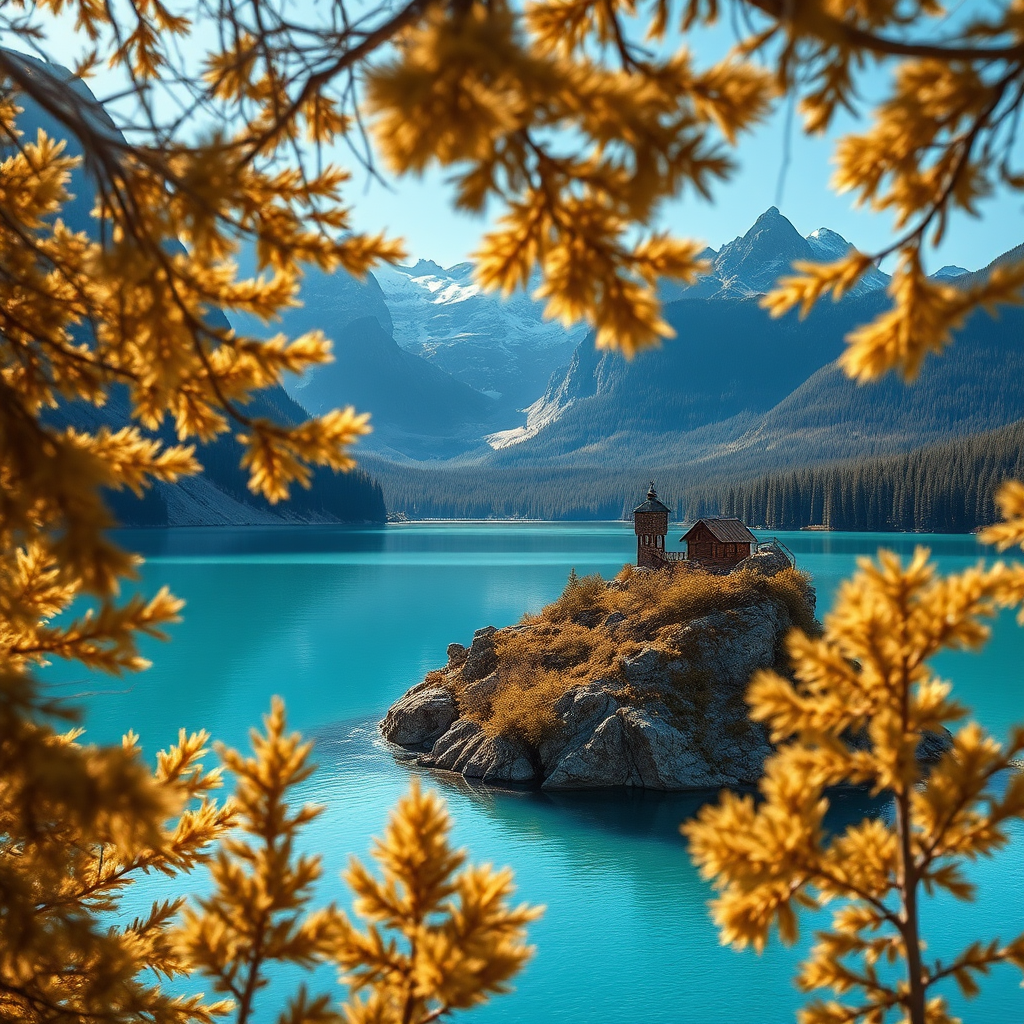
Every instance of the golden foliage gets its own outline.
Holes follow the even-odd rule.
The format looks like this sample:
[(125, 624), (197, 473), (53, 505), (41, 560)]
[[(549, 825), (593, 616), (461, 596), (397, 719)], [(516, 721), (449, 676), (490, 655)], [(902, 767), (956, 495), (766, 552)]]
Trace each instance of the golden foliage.
[[(139, 0), (123, 11), (90, 3), (74, 4), (77, 28), (90, 47), (73, 75), (3, 49), (0, 58), (0, 589), (0, 1017), (17, 1021), (204, 1022), (232, 1012), (239, 1023), (250, 1019), (273, 962), (305, 966), (340, 957), (341, 917), (333, 908), (309, 909), (320, 861), (294, 851), (297, 834), (316, 809), (287, 810), (286, 794), (309, 775), (309, 747), (284, 731), (283, 707), (276, 702), (250, 759), (223, 749), (223, 767), (237, 784), (226, 803), (213, 800), (223, 768), (204, 769), (206, 735), (184, 736), (149, 767), (131, 733), (120, 747), (87, 747), (69, 727), (78, 716), (64, 704), (42, 698), (33, 671), (55, 657), (111, 674), (143, 669), (139, 637), (162, 637), (183, 606), (166, 591), (118, 601), (121, 584), (135, 576), (138, 560), (113, 543), (103, 489), (143, 490), (199, 471), (195, 444), (235, 429), (252, 490), (278, 502), (295, 482), (307, 486), (313, 464), (348, 469), (351, 445), (368, 430), (367, 416), (348, 408), (288, 427), (245, 414), (251, 395), (331, 358), (322, 334), (262, 341), (234, 331), (210, 311), (247, 314), (267, 322), (294, 303), (304, 264), (362, 274), (377, 261), (402, 255), (397, 243), (354, 231), (340, 192), (349, 175), (334, 165), (292, 158), (300, 138), (318, 146), (349, 130), (350, 120), (330, 96), (316, 90), (294, 98), (276, 57), (253, 34), (210, 31), (156, 0)], [(474, 960), (436, 948), (433, 969), (451, 974), (422, 984), (423, 999), (454, 1009), (501, 991), (526, 958), (521, 929), (533, 912), (505, 910), (510, 877), (468, 867), (456, 883), (476, 931), (462, 929)], [(109, 927), (127, 887), (147, 873), (184, 876), (209, 862), (215, 892), (187, 910), (184, 896), (160, 903), (127, 926)], [(82, 404), (103, 408), (116, 386), (127, 393), (133, 425), (89, 431), (55, 426), (50, 410)], [(128, 85), (126, 137), (78, 81), (101, 61)], [(64, 18), (66, 5), (43, 0), (0, 14), (5, 37), (42, 44), (48, 19)], [(167, 994), (159, 979), (207, 973), (224, 1001)], [(338, 1020), (339, 1008), (299, 992), (281, 1022)], [(62, 219), (73, 189), (95, 197), (92, 224), (70, 226)], [(29, 105), (66, 137), (24, 137), (20, 128)], [(148, 98), (169, 83), (182, 86), (191, 109)], [(256, 252), (256, 274), (241, 279), (235, 262), (244, 243)], [(181, 444), (164, 445), (152, 432), (170, 423)], [(198, 70), (176, 63), (184, 53), (201, 56)], [(407, 841), (414, 855), (422, 837), (414, 822)], [(160, 122), (155, 111), (172, 109), (172, 122)], [(416, 923), (431, 942), (432, 922)]]
[(511, 871), (465, 865), (465, 853), (453, 850), (449, 843), (450, 822), (442, 801), (433, 793), (422, 793), (414, 779), (410, 793), (397, 804), (383, 838), (375, 844), (374, 856), (384, 877), (380, 880), (354, 859), (345, 875), (356, 895), (355, 912), (366, 924), (362, 931), (343, 915), (339, 919), (332, 953), (353, 993), (344, 1010), (348, 1024), (425, 1024), (455, 1010), (472, 1008), (495, 994), (509, 991), (508, 983), (533, 953), (525, 943), (526, 926), (540, 915), (541, 909), (508, 905), (513, 891)]
[(999, 550), (1005, 550), (1012, 546), (1018, 545), (1024, 548), (1024, 484), (1013, 480), (1002, 485), (996, 496), (996, 504), (1002, 515), (1002, 521), (993, 525), (981, 532), (980, 539), (987, 543), (995, 545)]
[(309, 777), (313, 770), (308, 760), (312, 744), (303, 743), (296, 734), (286, 735), (283, 703), (277, 698), (265, 723), (265, 734), (252, 733), (253, 757), (245, 758), (232, 749), (223, 750), (222, 761), (237, 781), (232, 804), (239, 830), (224, 839), (210, 865), (214, 894), (185, 909), (176, 943), (190, 967), (211, 977), (215, 991), (233, 999), (239, 1021), (249, 1020), (258, 994), (267, 984), (266, 968), (273, 963), (288, 963), (308, 968), (325, 959), (330, 952), (334, 918), (330, 910), (307, 912), (314, 882), (320, 877), (320, 858), (294, 852), (299, 829), (318, 815), (320, 809), (307, 805), (292, 811), (286, 799), (288, 792)]
[[(653, 290), (660, 276), (692, 281), (704, 266), (698, 244), (655, 232), (637, 236), (636, 227), (650, 221), (660, 201), (687, 183), (706, 196), (712, 179), (727, 175), (731, 164), (713, 140), (713, 131), (731, 140), (765, 115), (772, 90), (767, 76), (750, 62), (734, 58), (699, 73), (683, 51), (660, 61), (624, 59), (622, 67), (611, 67), (585, 52), (593, 32), (607, 42), (620, 14), (587, 4), (533, 4), (522, 17), (505, 3), (431, 8), (422, 23), (407, 27), (399, 37), (399, 56), (374, 67), (369, 77), (369, 102), (379, 148), (394, 170), (422, 172), (430, 163), (456, 167), (457, 204), (478, 212), (494, 197), (506, 208), (477, 254), (479, 282), (507, 293), (526, 284), (535, 265), (543, 275), (536, 296), (546, 300), (546, 314), (569, 323), (586, 318), (596, 326), (598, 347), (615, 348), (629, 356), (673, 333), (660, 316)], [(571, 127), (578, 141), (566, 151), (551, 133)]]
[[(759, 787), (762, 799), (728, 794), (684, 826), (695, 862), (719, 892), (712, 909), (724, 943), (763, 949), (773, 925), (786, 943), (797, 938), (797, 908), (818, 909), (839, 900), (830, 930), (820, 934), (797, 980), (802, 990), (832, 989), (838, 1000), (813, 1002), (799, 1014), (804, 1024), (881, 1020), (891, 1009), (913, 1024), (952, 1020), (939, 985), (952, 977), (967, 996), (977, 992), (977, 979), (996, 963), (1011, 962), (1024, 969), (1024, 934), (1008, 943), (970, 943), (949, 963), (927, 961), (918, 917), (923, 895), (942, 890), (958, 899), (971, 899), (974, 890), (963, 875), (963, 862), (994, 853), (1007, 843), (1006, 824), (1024, 816), (1024, 774), (1011, 774), (1003, 787), (992, 783), (1024, 749), (1024, 729), (1015, 729), (1005, 749), (973, 722), (959, 727), (951, 747), (925, 776), (916, 757), (922, 738), (966, 717), (966, 710), (951, 697), (951, 686), (933, 675), (928, 661), (943, 649), (978, 649), (988, 637), (987, 617), (1024, 599), (1024, 564), (978, 567), (947, 577), (938, 576), (921, 547), (908, 565), (884, 550), (875, 563), (862, 559), (858, 574), (843, 585), (820, 639), (794, 631), (789, 642), (796, 682), (763, 671), (753, 679), (748, 696), (754, 719), (767, 723), (777, 747)], [(827, 788), (850, 783), (893, 794), (895, 823), (869, 818), (832, 837), (826, 830)], [(900, 963), (902, 976), (877, 970), (880, 962)]]
[(198, 996), (172, 997), (161, 990), (156, 976), (172, 977), (186, 972), (190, 965), (169, 939), (169, 927), (185, 900), (181, 898), (154, 903), (149, 913), (122, 927), (111, 928), (103, 918), (119, 909), (126, 888), (152, 871), (173, 877), (188, 873), (208, 859), (211, 845), (223, 837), (235, 819), (230, 805), (216, 804), (210, 793), (221, 785), (220, 771), (203, 769), (206, 735), (181, 736), (177, 745), (159, 755), (155, 773), (143, 760), (135, 738), (129, 735), (121, 747), (100, 748), (78, 744), (75, 733), (58, 734), (45, 721), (51, 711), (9, 676), (4, 679), (3, 741), (0, 745), (0, 870), (4, 910), (0, 920), (0, 1013), (6, 1019), (30, 1022), (60, 1019), (75, 1022), (149, 1019), (162, 1022), (211, 1021), (223, 1008)]
[[(0, 751), (0, 868), (4, 912), (0, 920), (0, 1015), (18, 1021), (211, 1023), (228, 1013), (240, 1024), (253, 1018), (275, 963), (307, 968), (334, 962), (352, 992), (373, 991), (369, 1002), (355, 996), (340, 1008), (329, 993), (311, 999), (301, 987), (276, 1019), (291, 1024), (348, 1020), (421, 1021), (477, 1004), (505, 991), (532, 952), (524, 943), (526, 925), (541, 911), (507, 904), (513, 890), (511, 872), (471, 866), (446, 844), (450, 824), (439, 797), (414, 790), (398, 807), (375, 854), (386, 875), (381, 886), (354, 860), (347, 875), (357, 895), (356, 913), (370, 921), (368, 934), (360, 934), (334, 905), (311, 909), (321, 859), (297, 851), (300, 830), (322, 809), (289, 806), (288, 795), (311, 774), (310, 745), (286, 731), (283, 704), (276, 698), (262, 734), (254, 732), (251, 758), (221, 747), (222, 767), (205, 770), (206, 734), (181, 735), (177, 745), (158, 754), (155, 772), (144, 762), (134, 735), (117, 748), (79, 745), (76, 733), (58, 734), (40, 720), (55, 710), (23, 693), (21, 704), (3, 703)], [(105, 919), (121, 910), (125, 890), (148, 874), (185, 876), (209, 864), (214, 891), (190, 907), (183, 896), (153, 903), (149, 912), (122, 927), (111, 928)], [(222, 999), (211, 1003), (203, 995), (171, 996), (160, 987), (159, 977), (196, 977), (206, 974)], [(232, 796), (218, 804), (211, 795), (223, 784), (225, 770), (236, 782)], [(411, 944), (404, 953), (378, 929), (394, 930)]]
[(210, 865), (214, 892), (186, 909), (170, 942), (190, 969), (211, 977), (215, 991), (228, 997), (238, 1023), (251, 1019), (274, 965), (290, 964), (307, 970), (325, 962), (336, 964), (350, 995), (339, 1011), (328, 993), (311, 998), (302, 986), (277, 1018), (283, 1024), (320, 1021), (377, 1022), (381, 1024), (421, 1024), (503, 993), (533, 952), (524, 942), (526, 925), (540, 915), (540, 909), (508, 905), (514, 889), (510, 871), (467, 865), (465, 855), (449, 847), (450, 822), (442, 802), (434, 793), (422, 793), (414, 779), (410, 793), (397, 804), (383, 838), (375, 843), (374, 856), (385, 877), (381, 883), (355, 858), (345, 875), (356, 897), (355, 913), (368, 924), (363, 933), (333, 904), (312, 911), (313, 888), (321, 874), (320, 857), (297, 852), (300, 830), (323, 810), (309, 804), (292, 809), (287, 796), (312, 774), (311, 745), (286, 731), (283, 703), (276, 698), (263, 733), (252, 733), (253, 757), (224, 748), (221, 759), (238, 782), (231, 806), (237, 830), (224, 839)]
[[(376, 261), (400, 256), (396, 243), (354, 231), (342, 194), (349, 173), (321, 159), (323, 146), (344, 141), (372, 167), (375, 156), (400, 175), (450, 168), (459, 207), (498, 215), (479, 252), (480, 283), (506, 291), (526, 285), (536, 269), (549, 316), (594, 323), (597, 345), (632, 354), (670, 335), (655, 294), (661, 276), (690, 281), (703, 269), (699, 243), (651, 229), (663, 202), (690, 189), (703, 197), (732, 170), (731, 148), (766, 117), (779, 95), (795, 95), (808, 133), (825, 131), (841, 107), (872, 120), (869, 128), (837, 142), (835, 188), (892, 215), (901, 234), (885, 252), (847, 258), (830, 267), (803, 267), (766, 301), (775, 312), (847, 291), (874, 260), (900, 252), (893, 314), (851, 338), (850, 371), (861, 377), (895, 365), (911, 375), (970, 309), (1019, 299), (1020, 267), (956, 299), (921, 273), (923, 251), (942, 237), (949, 219), (997, 190), (1024, 190), (1013, 160), (1024, 67), (1021, 27), (1012, 3), (944, 27), (943, 42), (935, 43), (931, 23), (945, 14), (938, 3), (843, 5), (817, 0), (794, 9), (780, 0), (738, 0), (737, 43), (723, 59), (700, 68), (692, 54), (691, 35), (719, 19), (718, 2), (535, 0), (524, 7), (501, 2), (416, 0), (368, 9), (355, 25), (331, 5), (296, 16), (279, 5), (230, 0), (215, 11), (181, 12), (150, 0), (133, 0), (128, 27), (102, 4), (75, 4), (82, 44), (76, 75), (91, 75), (102, 62), (133, 98), (125, 107), (130, 142), (102, 129), (88, 99), (9, 54), (0, 58), (0, 73), (8, 81), (0, 121), (9, 141), (4, 202), (17, 215), (7, 228), (16, 297), (5, 330), (12, 339), (45, 338), (57, 368), (19, 360), (16, 370), (37, 393), (71, 390), (97, 398), (114, 376), (132, 384), (137, 413), (147, 426), (169, 412), (184, 436), (206, 437), (227, 427), (223, 404), (326, 357), (323, 341), (314, 337), (274, 348), (209, 327), (203, 313), (212, 307), (270, 317), (293, 301), (302, 262), (363, 273)], [(17, 140), (18, 94), (41, 104), (84, 149), (98, 192), (103, 242), (73, 234), (56, 219), (74, 163), (57, 139)], [(308, 460), (344, 465), (341, 450), (362, 427), (352, 419), (346, 432), (327, 432), (301, 454), (291, 433), (261, 423), (246, 431), (254, 485), (276, 500)], [(42, 41), (64, 4), (31, 0), (0, 20), (14, 38)], [(864, 99), (859, 75), (882, 60), (893, 67), (891, 90), (873, 105)], [(232, 260), (243, 237), (256, 242), (258, 277), (239, 281)], [(172, 114), (160, 115), (145, 90), (188, 83)], [(73, 329), (86, 323), (94, 332), (84, 349)], [(33, 292), (49, 298), (47, 315), (32, 300)], [(365, 82), (365, 103), (358, 107), (355, 79)], [(111, 296), (112, 278), (127, 288)]]
[[(893, 87), (867, 131), (839, 142), (835, 186), (894, 216), (901, 229), (891, 311), (853, 333), (844, 366), (860, 380), (894, 369), (912, 377), (973, 309), (1019, 301), (1024, 269), (1010, 264), (961, 290), (926, 278), (923, 253), (957, 211), (972, 212), (991, 191), (1024, 189), (1012, 162), (1024, 76), (1024, 30), (1015, 4), (998, 4), (933, 38), (930, 22), (945, 13), (938, 3), (748, 0), (746, 34), (721, 62), (701, 69), (685, 47), (686, 34), (718, 18), (717, 1), (538, 0), (528, 5), (420, 0), (368, 9), (353, 23), (338, 4), (294, 6), (238, 0), (186, 11), (160, 0), (116, 4), (30, 0), (0, 10), (4, 38), (38, 50), (72, 16), (81, 45), (71, 76), (0, 49), (0, 884), (0, 1014), (17, 1020), (207, 1020), (226, 1007), (164, 994), (153, 978), (203, 967), (246, 1019), (270, 960), (338, 959), (368, 995), (345, 1010), (352, 1020), (430, 1019), (501, 990), (526, 957), (521, 934), (531, 912), (507, 910), (508, 876), (458, 867), (437, 802), (415, 793), (402, 805), (380, 850), (383, 884), (353, 868), (368, 931), (361, 933), (334, 912), (305, 913), (318, 862), (294, 853), (295, 833), (314, 811), (286, 811), (282, 798), (308, 772), (308, 748), (286, 733), (276, 706), (251, 759), (224, 752), (239, 781), (235, 800), (213, 802), (220, 776), (201, 767), (205, 736), (185, 737), (149, 770), (130, 734), (120, 749), (80, 745), (67, 707), (42, 698), (32, 671), (55, 656), (113, 673), (140, 669), (139, 635), (159, 636), (181, 607), (168, 593), (116, 602), (138, 561), (111, 541), (103, 488), (142, 490), (199, 471), (194, 444), (236, 430), (252, 489), (277, 502), (317, 464), (344, 470), (367, 419), (349, 408), (288, 428), (245, 414), (250, 395), (330, 358), (321, 334), (264, 342), (222, 326), (213, 309), (270, 320), (294, 303), (304, 265), (359, 274), (402, 253), (395, 241), (355, 231), (342, 193), (350, 175), (323, 157), (326, 144), (347, 143), (372, 169), (375, 153), (400, 173), (449, 168), (460, 208), (498, 215), (479, 252), (479, 282), (507, 292), (534, 279), (550, 316), (593, 323), (598, 345), (630, 355), (670, 335), (655, 294), (660, 277), (691, 281), (703, 268), (700, 244), (651, 229), (663, 201), (690, 189), (703, 196), (731, 170), (729, 147), (766, 117), (778, 95), (798, 93), (807, 131), (826, 130), (839, 107), (862, 111), (856, 74), (867, 62), (894, 61)], [(730, 936), (757, 943), (773, 919), (792, 932), (792, 902), (890, 889), (895, 863), (914, 881), (963, 893), (954, 858), (992, 848), (1020, 787), (978, 809), (978, 781), (1008, 756), (969, 728), (920, 793), (911, 793), (913, 737), (957, 710), (921, 666), (936, 646), (981, 641), (977, 616), (1008, 600), (1018, 584), (1008, 569), (935, 581), (918, 561), (906, 570), (885, 561), (857, 595), (849, 590), (825, 640), (796, 643), (809, 668), (797, 687), (763, 678), (755, 691), (764, 718), (798, 733), (769, 774), (763, 806), (730, 797), (733, 853), (718, 856)], [(611, 598), (584, 582), (534, 625), (557, 669), (520, 644), (509, 691), (523, 698), (493, 711), (537, 734), (558, 685), (613, 666), (630, 644), (574, 620), (615, 606), (656, 632), (701, 601), (737, 598), (695, 578), (656, 601), (639, 573)], [(878, 955), (914, 955), (905, 914), (898, 941), (872, 935), (872, 919), (848, 907), (804, 982), (882, 991), (871, 966)], [(139, 872), (182, 873), (213, 857), (215, 892), (173, 933), (177, 900), (120, 930), (100, 925)], [(821, 786), (843, 774), (903, 792), (895, 843), (871, 824), (821, 848)], [(776, 315), (850, 289), (880, 254), (851, 256), (830, 267), (803, 267), (765, 302)], [(46, 414), (63, 403), (103, 406), (116, 385), (127, 388), (133, 425), (90, 432), (56, 427)], [(1019, 946), (973, 946), (944, 971), (970, 992), (975, 974), (997, 959), (1021, 959)], [(1007, 521), (988, 535), (1004, 546), (1024, 539), (1024, 491), (1008, 484), (1000, 497)], [(103, 67), (123, 134), (78, 82)], [(90, 230), (63, 220), (72, 187), (96, 193)], [(920, 1024), (919, 994), (943, 972), (920, 969), (896, 995)], [(281, 1021), (327, 1021), (329, 1004), (299, 995)], [(19, 125), (26, 105), (45, 112), (60, 136), (23, 137)], [(868, 728), (872, 751), (851, 751), (836, 728)], [(862, 954), (868, 974), (843, 974), (834, 966), (844, 953)], [(756, 860), (754, 842), (781, 843), (776, 868)], [(236, 263), (243, 243), (256, 253), (255, 275), (240, 279)], [(409, 892), (423, 892), (441, 921), (410, 909)], [(715, 818), (706, 818), (700, 843), (711, 866)], [(180, 444), (164, 445), (151, 432), (172, 423)], [(796, 608), (800, 582), (793, 578), (777, 594)], [(838, 1020), (843, 1011), (819, 1006), (811, 1019)], [(55, 622), (76, 601), (85, 612)], [(819, 873), (799, 874), (801, 856)]]

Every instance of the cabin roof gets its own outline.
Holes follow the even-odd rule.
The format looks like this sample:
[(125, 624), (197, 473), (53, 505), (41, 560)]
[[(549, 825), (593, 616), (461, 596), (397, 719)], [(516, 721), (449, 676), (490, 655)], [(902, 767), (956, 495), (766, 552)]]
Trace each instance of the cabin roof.
[(680, 540), (685, 542), (700, 524), (704, 525), (720, 543), (757, 543), (757, 539), (739, 518), (713, 517), (699, 519)]

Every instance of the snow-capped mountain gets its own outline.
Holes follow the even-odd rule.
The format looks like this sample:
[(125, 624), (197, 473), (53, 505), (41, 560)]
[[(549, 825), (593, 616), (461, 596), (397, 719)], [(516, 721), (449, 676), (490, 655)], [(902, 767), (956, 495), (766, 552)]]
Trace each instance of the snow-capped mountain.
[[(846, 256), (853, 247), (843, 236), (825, 226), (812, 232), (805, 238), (812, 250), (815, 260), (822, 262), (834, 262)], [(891, 277), (875, 267), (871, 267), (852, 290), (852, 294), (861, 294), (883, 288), (889, 283)]]
[(473, 265), (465, 262), (446, 269), (422, 259), (412, 267), (386, 266), (374, 271), (391, 314), (395, 339), (401, 347), (424, 357), (464, 382), (496, 399), (504, 407), (512, 411), (528, 404), (542, 391), (552, 371), (568, 362), (574, 348), (587, 334), (586, 326), (565, 329), (560, 323), (543, 318), (543, 304), (529, 297), (533, 289), (518, 291), (505, 300), (497, 294), (483, 292), (473, 279)]
[(835, 261), (845, 256), (851, 247), (849, 242), (836, 232), (826, 227), (822, 227), (810, 233), (806, 239), (814, 252), (817, 259), (830, 262)]
[[(770, 208), (741, 237), (705, 254), (712, 264), (711, 272), (691, 287), (664, 280), (659, 290), (677, 337), (660, 352), (628, 364), (616, 355), (596, 352), (585, 326), (567, 329), (544, 318), (542, 305), (520, 290), (507, 300), (479, 289), (470, 262), (445, 268), (424, 259), (412, 266), (381, 267), (364, 282), (310, 272), (302, 284), (303, 307), (286, 313), (284, 329), (292, 335), (319, 325), (335, 340), (336, 361), (302, 381), (288, 381), (291, 396), (314, 412), (353, 402), (374, 412), (375, 433), (364, 446), (398, 461), (444, 458), (539, 457), (542, 451), (600, 450), (609, 436), (631, 444), (618, 425), (644, 420), (637, 436), (656, 428), (661, 447), (679, 430), (699, 429), (730, 417), (762, 414), (841, 352), (847, 331), (885, 308), (887, 275), (873, 268), (841, 304), (823, 303), (808, 321), (769, 319), (757, 300), (799, 261), (832, 262), (847, 254), (851, 243), (825, 226), (804, 236), (775, 208)], [(954, 281), (961, 268), (947, 266), (934, 276)], [(736, 356), (723, 363), (716, 354), (723, 344)]]
[[(670, 287), (665, 291), (665, 298), (705, 299), (710, 298), (740, 298), (764, 294), (772, 288), (780, 277), (790, 273), (794, 263), (799, 261), (832, 262), (843, 257), (853, 246), (836, 232), (823, 226), (804, 238), (776, 207), (772, 207), (759, 217), (746, 233), (725, 245), (718, 251), (706, 249), (703, 256), (712, 260), (712, 271), (690, 288)], [(885, 287), (890, 278), (876, 268), (871, 268), (851, 291), (855, 296)]]
[[(497, 401), (499, 409), (510, 415), (537, 402), (552, 372), (568, 364), (576, 345), (587, 336), (584, 324), (568, 329), (543, 317), (543, 304), (530, 297), (538, 281), (506, 298), (482, 291), (473, 278), (473, 264), (464, 262), (446, 269), (427, 259), (410, 266), (386, 266), (374, 271), (394, 323), (394, 338), (401, 347), (422, 357)], [(749, 297), (766, 293), (781, 275), (788, 273), (795, 261), (831, 261), (841, 258), (852, 247), (840, 234), (822, 227), (804, 238), (774, 206), (759, 217), (749, 231), (716, 251), (708, 248), (703, 255), (714, 263), (711, 273), (691, 287), (665, 281), (660, 290), (663, 301)], [(852, 291), (856, 296), (885, 286), (889, 277), (873, 267)]]

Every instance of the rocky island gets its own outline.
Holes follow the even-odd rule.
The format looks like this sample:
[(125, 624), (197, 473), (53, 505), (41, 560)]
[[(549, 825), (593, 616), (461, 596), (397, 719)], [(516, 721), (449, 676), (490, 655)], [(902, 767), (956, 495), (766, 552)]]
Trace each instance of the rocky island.
[(431, 672), (391, 707), (380, 728), (385, 739), (413, 754), (417, 764), (492, 783), (512, 783), (554, 789), (618, 787), (677, 790), (757, 783), (771, 746), (765, 727), (749, 719), (744, 696), (752, 673), (763, 667), (787, 672), (784, 639), (793, 626), (816, 631), (814, 589), (779, 550), (756, 553), (725, 574), (682, 563), (666, 572), (627, 567), (612, 581), (572, 575), (562, 596), (539, 613), (503, 630), (489, 626), (476, 632), (469, 647), (451, 643), (446, 666)]

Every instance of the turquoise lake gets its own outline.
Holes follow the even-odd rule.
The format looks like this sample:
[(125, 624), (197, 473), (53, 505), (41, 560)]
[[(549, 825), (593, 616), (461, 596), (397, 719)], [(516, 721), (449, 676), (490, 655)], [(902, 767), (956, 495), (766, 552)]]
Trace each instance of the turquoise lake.
[[(286, 697), (291, 725), (316, 739), (319, 769), (302, 795), (327, 807), (307, 833), (305, 842), (325, 855), (321, 898), (350, 902), (338, 875), (352, 853), (363, 856), (410, 779), (377, 738), (376, 724), (392, 701), (445, 659), (445, 647), (487, 624), (505, 626), (557, 597), (570, 569), (610, 577), (636, 553), (630, 524), (479, 524), (402, 524), (379, 529), (311, 528), (126, 531), (123, 542), (145, 555), (144, 590), (166, 584), (188, 603), (171, 643), (146, 645), (154, 667), (138, 677), (111, 681), (56, 665), (50, 675), (58, 692), (88, 706), (88, 739), (113, 742), (131, 726), (150, 754), (175, 739), (178, 728), (207, 728), (216, 738), (241, 746), (275, 693)], [(805, 915), (800, 945), (792, 950), (773, 943), (762, 957), (721, 948), (705, 907), (710, 893), (691, 865), (677, 825), (711, 795), (560, 795), (480, 790), (448, 778), (428, 778), (449, 800), (457, 840), (476, 859), (513, 867), (521, 898), (548, 908), (530, 935), (539, 950), (512, 993), (464, 1016), (467, 1021), (585, 1024), (645, 1021), (651, 1024), (778, 1024), (792, 1020), (803, 999), (791, 981), (812, 929), (827, 922)], [(970, 905), (935, 899), (923, 911), (931, 954), (947, 957), (969, 940), (1013, 935), (1024, 929), (1024, 829), (1016, 828), (1009, 848), (970, 869), (980, 897)], [(984, 725), (999, 736), (1024, 717), (1024, 633), (1007, 614), (982, 655), (947, 655), (937, 666)], [(885, 545), (909, 555), (916, 544), (928, 545), (943, 570), (960, 568), (989, 553), (971, 537), (803, 533), (780, 535), (815, 581), (820, 616), (858, 557)], [(981, 1024), (1020, 1024), (1024, 1017), (1020, 972), (997, 970), (970, 1004), (951, 994), (963, 1019)], [(884, 802), (849, 796), (836, 811), (840, 819), (889, 813)], [(260, 1011), (264, 1021), (278, 1009), (272, 986)]]

